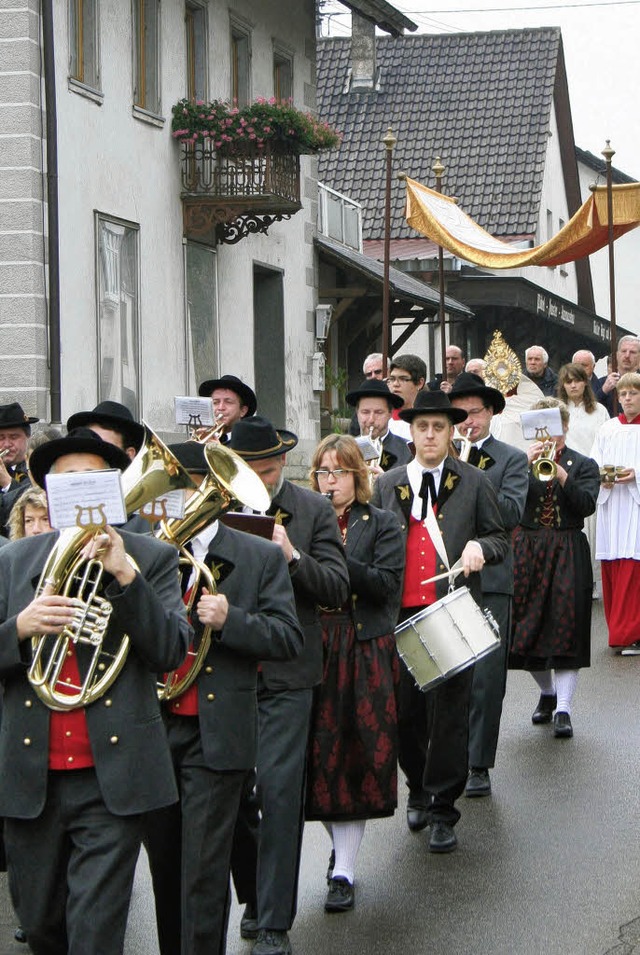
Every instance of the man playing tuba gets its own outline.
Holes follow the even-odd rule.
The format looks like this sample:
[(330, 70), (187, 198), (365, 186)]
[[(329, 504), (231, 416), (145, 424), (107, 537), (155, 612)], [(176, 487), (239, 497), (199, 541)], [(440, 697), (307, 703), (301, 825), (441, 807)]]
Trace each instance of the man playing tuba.
[[(177, 791), (156, 692), (156, 672), (177, 667), (185, 656), (191, 632), (181, 599), (176, 549), (146, 536), (119, 531), (107, 525), (98, 535), (78, 535), (78, 554), (68, 555), (71, 561), (99, 559), (103, 572), (101, 597), (111, 608), (108, 628), (101, 641), (105, 650), (121, 656), (121, 668), (103, 695), (87, 696), (89, 702), (70, 708), (49, 708), (29, 674), (36, 638), (65, 633), (85, 608), (77, 597), (52, 591), (51, 585), (35, 586), (59, 537), (56, 531), (17, 541), (2, 549), (0, 569), (0, 674), (4, 687), (2, 739), (0, 746), (0, 814), (5, 817), (5, 838), (14, 902), (33, 955), (121, 955), (133, 879), (141, 841), (143, 813), (176, 802)], [(42, 445), (33, 452), (30, 465), (34, 480), (43, 487), (45, 474), (125, 468), (130, 461), (124, 452), (87, 429), (79, 428), (66, 437)], [(60, 658), (62, 666), (55, 685), (74, 693), (85, 678), (93, 648), (70, 639)]]

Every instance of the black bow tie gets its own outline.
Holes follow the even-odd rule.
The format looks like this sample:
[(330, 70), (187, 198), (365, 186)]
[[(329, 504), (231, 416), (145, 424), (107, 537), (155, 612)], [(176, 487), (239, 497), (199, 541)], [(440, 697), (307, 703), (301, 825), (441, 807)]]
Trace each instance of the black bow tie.
[(427, 509), (430, 497), (432, 507), (436, 504), (436, 494), (434, 476), (432, 472), (428, 471), (423, 471), (422, 480), (419, 495), (422, 499), (422, 504), (421, 519), (426, 518)]

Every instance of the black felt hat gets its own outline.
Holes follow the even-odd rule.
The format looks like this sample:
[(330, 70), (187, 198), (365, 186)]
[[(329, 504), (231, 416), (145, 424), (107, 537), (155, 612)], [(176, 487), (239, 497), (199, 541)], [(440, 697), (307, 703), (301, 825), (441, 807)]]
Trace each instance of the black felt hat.
[(125, 405), (114, 401), (106, 400), (97, 405), (92, 411), (80, 412), (73, 415), (67, 420), (66, 427), (69, 432), (81, 427), (84, 428), (93, 423), (104, 426), (125, 435), (132, 446), (139, 450), (144, 440), (145, 430), (143, 426), (135, 421), (131, 412)]
[(248, 409), (246, 417), (254, 416), (257, 409), (257, 399), (255, 394), (251, 388), (234, 375), (223, 375), (221, 378), (208, 380), (201, 383), (198, 390), (199, 395), (205, 397), (210, 397), (215, 389), (222, 388), (228, 389), (236, 393), (239, 397), (243, 405), (247, 406)]
[(399, 412), (400, 418), (405, 421), (411, 423), (416, 416), (423, 414), (446, 414), (455, 425), (467, 418), (467, 411), (452, 406), (446, 393), (442, 391), (423, 390), (418, 393), (413, 407)]
[(27, 416), (21, 405), (17, 401), (6, 405), (0, 405), (0, 428), (5, 428), (20, 427), (27, 428), (31, 425), (39, 421), (39, 418)]
[(99, 435), (87, 428), (80, 427), (73, 430), (67, 436), (47, 442), (41, 445), (32, 452), (29, 461), (29, 469), (34, 480), (40, 487), (45, 487), (45, 476), (58, 458), (69, 454), (84, 453), (96, 455), (103, 459), (110, 467), (124, 471), (130, 463), (129, 457), (118, 447), (101, 439)]
[(372, 397), (380, 397), (386, 399), (389, 403), (390, 407), (399, 408), (404, 404), (402, 397), (396, 393), (392, 393), (385, 382), (378, 379), (364, 380), (358, 388), (346, 394), (346, 400), (348, 404), (355, 407), (361, 398)]
[(208, 474), (210, 470), (205, 457), (204, 449), (204, 445), (196, 441), (189, 440), (176, 444), (168, 445), (169, 449), (174, 455), (180, 463), (187, 471), (198, 474)]
[(260, 416), (242, 418), (234, 424), (228, 447), (249, 462), (269, 458), (289, 452), (297, 445), (298, 439), (295, 434), (284, 429), (276, 429), (269, 420)]
[(488, 401), (493, 409), (494, 413), (499, 414), (504, 410), (505, 404), (505, 398), (499, 390), (486, 385), (481, 377), (473, 373), (467, 372), (462, 372), (456, 378), (449, 394), (449, 398), (460, 397), (476, 396), (484, 400)]

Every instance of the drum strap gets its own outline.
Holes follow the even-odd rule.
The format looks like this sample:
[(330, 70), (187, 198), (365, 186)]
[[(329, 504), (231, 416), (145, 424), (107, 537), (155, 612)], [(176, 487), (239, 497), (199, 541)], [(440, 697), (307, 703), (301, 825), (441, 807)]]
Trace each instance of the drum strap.
[(447, 567), (447, 571), (443, 573), (421, 582), (422, 585), (447, 577), (450, 579), (450, 591), (454, 589), (454, 580), (457, 575), (462, 572), (462, 562), (460, 558), (452, 567), (450, 564), (443, 538), (437, 523), (434, 512), (432, 508), (427, 508), (426, 516), (424, 521), (424, 525), (439, 556), (443, 564)]

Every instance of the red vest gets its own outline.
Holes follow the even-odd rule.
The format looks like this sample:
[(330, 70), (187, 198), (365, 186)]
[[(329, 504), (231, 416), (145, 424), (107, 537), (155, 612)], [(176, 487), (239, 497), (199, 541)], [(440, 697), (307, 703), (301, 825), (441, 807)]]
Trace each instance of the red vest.
[(435, 602), (437, 598), (435, 582), (423, 586), (422, 581), (430, 578), (436, 574), (437, 554), (428, 532), (424, 526), (424, 522), (411, 516), (409, 523), (409, 531), (406, 546), (406, 563), (402, 601), (402, 607), (414, 607), (427, 606)]

